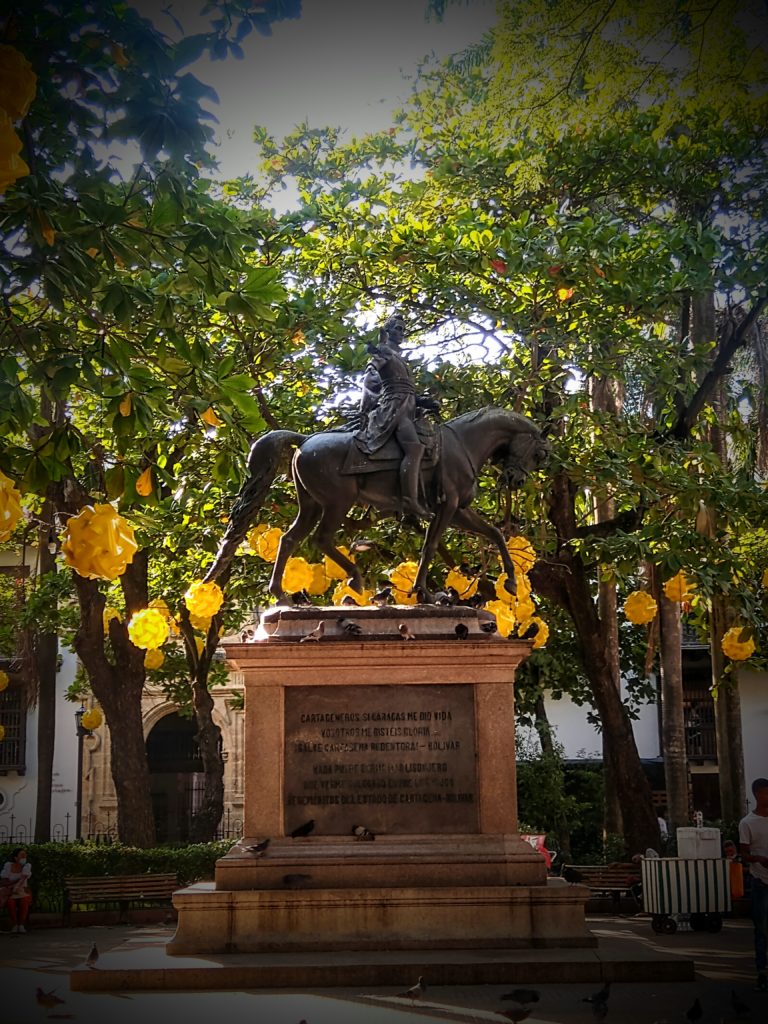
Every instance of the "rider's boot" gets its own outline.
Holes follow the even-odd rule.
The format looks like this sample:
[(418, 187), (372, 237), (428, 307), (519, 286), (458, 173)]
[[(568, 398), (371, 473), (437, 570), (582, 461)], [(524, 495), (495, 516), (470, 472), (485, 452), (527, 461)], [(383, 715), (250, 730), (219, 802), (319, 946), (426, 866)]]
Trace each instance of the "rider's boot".
[(432, 519), (432, 513), (420, 504), (418, 496), (421, 463), (425, 449), (423, 445), (418, 443), (408, 443), (403, 446), (404, 454), (400, 469), (400, 481), (403, 513), (415, 515), (423, 519)]

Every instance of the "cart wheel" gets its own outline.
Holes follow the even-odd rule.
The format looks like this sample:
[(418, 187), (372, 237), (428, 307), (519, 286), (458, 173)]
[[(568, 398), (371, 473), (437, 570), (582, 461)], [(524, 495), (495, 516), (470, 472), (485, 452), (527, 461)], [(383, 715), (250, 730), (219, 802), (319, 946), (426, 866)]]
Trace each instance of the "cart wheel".
[(670, 918), (664, 918), (662, 930), (664, 934), (675, 934), (677, 930), (677, 924), (674, 919)]
[(711, 933), (719, 933), (722, 929), (723, 924), (721, 916), (716, 913), (706, 915), (706, 930)]
[(703, 931), (707, 929), (707, 924), (706, 915), (701, 913), (694, 913), (690, 915), (690, 924), (693, 931)]
[(651, 922), (651, 926), (654, 932), (658, 934), (662, 933), (664, 929), (664, 918), (659, 915), (653, 915)]

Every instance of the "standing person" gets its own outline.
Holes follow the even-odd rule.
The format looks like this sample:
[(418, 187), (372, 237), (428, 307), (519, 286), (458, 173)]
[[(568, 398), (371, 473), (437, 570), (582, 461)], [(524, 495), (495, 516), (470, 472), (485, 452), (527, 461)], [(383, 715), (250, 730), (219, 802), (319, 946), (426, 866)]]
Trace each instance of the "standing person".
[(32, 896), (28, 889), (28, 881), (31, 874), (31, 866), (28, 861), (26, 848), (21, 847), (13, 850), (11, 854), (11, 859), (4, 864), (0, 874), (0, 881), (11, 890), (8, 896), (8, 907), (12, 925), (11, 933), (26, 933), (25, 923), (28, 917)]
[(746, 815), (739, 823), (739, 842), (742, 862), (748, 865), (751, 877), (751, 905), (754, 931), (755, 960), (757, 972), (757, 990), (768, 991), (767, 955), (768, 939), (768, 778), (758, 778), (751, 784), (755, 802), (754, 810)]

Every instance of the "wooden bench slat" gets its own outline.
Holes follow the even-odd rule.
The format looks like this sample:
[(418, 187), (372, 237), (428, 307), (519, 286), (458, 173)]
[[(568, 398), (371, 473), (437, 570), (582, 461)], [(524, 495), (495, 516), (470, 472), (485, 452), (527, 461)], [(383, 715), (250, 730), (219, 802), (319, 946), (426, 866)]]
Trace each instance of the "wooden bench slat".
[(65, 917), (73, 904), (102, 903), (114, 902), (123, 905), (133, 902), (168, 902), (179, 885), (177, 874), (167, 873), (151, 873), (149, 874), (105, 876), (73, 876), (64, 878), (65, 890)]

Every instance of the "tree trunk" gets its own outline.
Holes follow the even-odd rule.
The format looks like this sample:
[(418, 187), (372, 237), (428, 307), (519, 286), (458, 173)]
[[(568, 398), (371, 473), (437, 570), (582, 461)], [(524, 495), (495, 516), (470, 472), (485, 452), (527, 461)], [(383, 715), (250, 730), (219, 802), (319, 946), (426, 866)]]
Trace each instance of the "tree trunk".
[[(543, 696), (540, 692), (536, 699), (534, 714), (534, 722), (541, 746), (543, 754), (552, 759), (559, 757), (553, 741), (551, 726), (547, 714)], [(554, 818), (554, 823), (560, 854), (563, 859), (563, 863), (567, 863), (571, 857), (571, 840), (569, 824), (562, 812), (556, 811)]]
[(688, 796), (688, 767), (685, 735), (682, 667), (682, 635), (679, 604), (666, 598), (658, 586), (656, 598), (659, 604), (662, 737), (668, 822), (670, 835), (674, 835), (677, 827), (683, 826), (689, 821)]
[[(37, 677), (37, 694), (38, 710), (37, 733), (37, 783), (34, 837), (36, 842), (49, 842), (51, 837), (51, 816), (56, 710), (56, 684), (58, 653), (58, 639), (56, 633), (44, 633), (35, 631), (35, 658)], [(48, 551), (49, 537), (53, 528), (53, 507), (50, 500), (46, 500), (41, 511), (41, 523), (38, 533), (38, 569), (40, 575), (56, 571), (55, 553)]]
[(744, 763), (738, 678), (735, 672), (726, 674), (726, 659), (721, 647), (721, 641), (730, 624), (726, 599), (721, 594), (712, 599), (710, 622), (710, 649), (715, 716), (721, 812), (722, 820), (730, 823), (737, 822), (746, 813), (746, 791), (744, 775)]
[(212, 841), (223, 815), (224, 797), (224, 766), (220, 750), (221, 732), (212, 717), (214, 702), (207, 684), (208, 672), (201, 659), (197, 675), (192, 682), (193, 702), (198, 730), (196, 737), (202, 759), (204, 772), (204, 786), (203, 801), (192, 822), (192, 839), (196, 842), (207, 842)]
[[(616, 690), (620, 694), (620, 666), (618, 642), (618, 624), (616, 590), (614, 582), (600, 581), (598, 585), (598, 613), (603, 630), (603, 638), (606, 654), (606, 658)], [(603, 729), (602, 738), (603, 758), (605, 767), (604, 782), (605, 801), (604, 810), (604, 831), (606, 835), (610, 834), (623, 835), (623, 819), (621, 802), (616, 781), (615, 762), (619, 752), (612, 749), (612, 735)]]
[[(143, 728), (141, 700), (145, 681), (144, 652), (129, 641), (126, 624), (113, 619), (109, 623), (109, 635), (115, 659), (114, 665), (106, 656), (103, 627), (103, 613), (106, 602), (95, 581), (84, 578), (73, 572), (81, 613), (81, 621), (75, 639), (75, 648), (87, 672), (94, 695), (103, 709), (110, 732), (111, 750), (110, 765), (117, 798), (117, 831), (120, 842), (147, 849), (155, 844), (155, 830), (150, 791), (150, 778)], [(126, 599), (127, 618), (138, 608), (147, 606), (147, 557), (145, 552), (139, 551), (120, 579)]]

